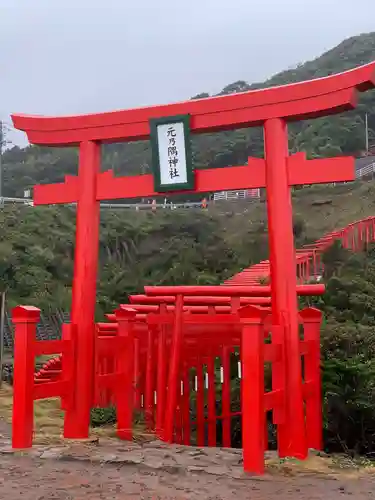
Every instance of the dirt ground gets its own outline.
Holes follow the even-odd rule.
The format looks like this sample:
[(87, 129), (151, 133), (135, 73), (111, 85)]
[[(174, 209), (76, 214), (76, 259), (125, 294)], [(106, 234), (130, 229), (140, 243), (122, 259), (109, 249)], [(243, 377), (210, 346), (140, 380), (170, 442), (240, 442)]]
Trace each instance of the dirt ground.
[(85, 443), (69, 442), (60, 440), (61, 424), (61, 412), (54, 402), (39, 404), (35, 407), (36, 425), (35, 446), (27, 452), (14, 452), (10, 446), (11, 391), (6, 387), (0, 391), (1, 412), (0, 421), (0, 500), (23, 500), (75, 500), (86, 499), (127, 500), (132, 499), (219, 500), (224, 499), (283, 500), (336, 500), (348, 495), (357, 500), (373, 498), (375, 494), (375, 468), (371, 463), (358, 465), (347, 459), (334, 459), (313, 453), (307, 462), (299, 462), (291, 460), (281, 461), (272, 453), (267, 456), (267, 473), (260, 478), (243, 473), (241, 450), (171, 446), (139, 436), (132, 442), (126, 442), (113, 438), (110, 432), (93, 433), (94, 439)]
[(104, 465), (49, 461), (26, 457), (2, 456), (0, 464), (0, 498), (11, 500), (22, 498), (26, 500), (47, 500), (114, 499), (118, 500), (143, 499), (203, 499), (208, 500), (231, 499), (287, 500), (299, 499), (312, 500), (341, 498), (346, 495), (350, 495), (357, 500), (373, 498), (375, 482), (372, 477), (334, 479), (314, 476), (297, 476), (291, 477), (267, 475), (263, 478), (234, 479), (201, 473), (171, 473), (147, 470), (140, 467), (124, 465)]
[(333, 464), (331, 460), (314, 455), (307, 463), (289, 462), (282, 463), (276, 458), (268, 459), (267, 473), (261, 477), (250, 476), (243, 473), (241, 451), (228, 449), (203, 449), (166, 445), (160, 442), (140, 443), (129, 443), (111, 439), (103, 439), (85, 444), (75, 443), (69, 444), (37, 445), (27, 453), (14, 453), (7, 438), (3, 434), (0, 450), (0, 498), (10, 500), (22, 499), (27, 500), (76, 500), (85, 499), (128, 500), (132, 499), (219, 500), (223, 499), (282, 500), (334, 500), (350, 495), (357, 500), (373, 498), (375, 490), (375, 476), (374, 469)]

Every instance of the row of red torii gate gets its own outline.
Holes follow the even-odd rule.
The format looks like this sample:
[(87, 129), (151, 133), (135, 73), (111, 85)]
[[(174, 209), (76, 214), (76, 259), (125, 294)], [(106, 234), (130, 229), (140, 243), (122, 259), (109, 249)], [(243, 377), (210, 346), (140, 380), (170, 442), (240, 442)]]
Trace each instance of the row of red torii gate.
[[(230, 445), (230, 360), (236, 352), (241, 370), (240, 406), (238, 413), (242, 420), (242, 442), (245, 471), (260, 473), (264, 472), (265, 428), (265, 413), (272, 410), (273, 423), (277, 426), (278, 455), (305, 459), (309, 448), (322, 448), (322, 433), (319, 335), (322, 314), (315, 309), (298, 310), (298, 295), (318, 295), (324, 293), (324, 285), (297, 285), (290, 189), (292, 185), (354, 181), (354, 160), (351, 156), (307, 161), (303, 153), (289, 155), (287, 123), (351, 110), (356, 105), (357, 93), (375, 87), (375, 62), (344, 73), (300, 83), (181, 103), (82, 116), (58, 117), (13, 116), (14, 127), (26, 132), (30, 143), (51, 146), (79, 146), (78, 176), (67, 176), (62, 184), (34, 186), (34, 204), (76, 203), (76, 238), (71, 316), (71, 322), (63, 327), (62, 340), (36, 341), (35, 330), (40, 311), (32, 306), (17, 306), (12, 315), (16, 326), (14, 376), (13, 444), (17, 449), (31, 446), (33, 430), (33, 400), (59, 396), (65, 411), (64, 437), (82, 439), (89, 437), (90, 409), (96, 405), (116, 404), (119, 437), (130, 439), (134, 409), (143, 410), (147, 426), (165, 441), (192, 444), (192, 428), (196, 445), (216, 446), (217, 421), (222, 421), (223, 444)], [(269, 236), (270, 286), (238, 284), (209, 287), (145, 287), (145, 295), (132, 297), (130, 304), (121, 306), (107, 318), (108, 322), (94, 324), (98, 257), (100, 200), (154, 197), (176, 192), (208, 192), (266, 187)], [(190, 137), (192, 133), (212, 132), (261, 125), (264, 131), (265, 159), (249, 158), (247, 165), (213, 169), (193, 168)], [(112, 171), (101, 172), (100, 151), (102, 143), (132, 141), (151, 139), (154, 174), (131, 177), (115, 177)], [(34, 359), (41, 354), (61, 354), (62, 364), (58, 374), (46, 366), (51, 376), (34, 381)], [(266, 362), (272, 365), (272, 389), (265, 393), (264, 366)], [(217, 390), (216, 381), (219, 370), (223, 381), (221, 395)]]

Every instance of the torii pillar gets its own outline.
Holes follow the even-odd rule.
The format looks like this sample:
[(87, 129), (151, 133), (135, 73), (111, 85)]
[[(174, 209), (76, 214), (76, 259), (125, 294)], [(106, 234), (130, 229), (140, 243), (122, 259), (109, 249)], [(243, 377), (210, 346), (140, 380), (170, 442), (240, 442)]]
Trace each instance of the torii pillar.
[(71, 323), (77, 325), (77, 334), (79, 338), (77, 344), (76, 383), (77, 389), (75, 406), (66, 412), (64, 423), (64, 437), (71, 438), (88, 437), (90, 422), (90, 411), (94, 393), (93, 381), (94, 377), (94, 327), (99, 239), (100, 203), (96, 198), (98, 176), (100, 169), (100, 160), (101, 148), (99, 143), (92, 141), (85, 141), (80, 144), (79, 155), (78, 188), (77, 199), (75, 252), (72, 294)]
[(154, 197), (162, 193), (155, 192), (153, 175), (114, 178), (112, 171), (99, 173), (99, 158), (100, 144), (104, 142), (123, 142), (150, 138), (150, 119), (190, 114), (190, 128), (193, 133), (210, 132), (263, 125), (265, 138), (265, 160), (250, 158), (246, 166), (195, 171), (193, 192), (204, 193), (218, 191), (266, 187), (267, 191), (273, 322), (281, 327), (286, 359), (286, 373), (279, 373), (285, 382), (288, 396), (284, 415), (278, 415), (279, 429), (279, 452), (281, 456), (305, 457), (307, 452), (302, 392), (301, 365), (298, 337), (296, 277), (290, 185), (354, 181), (354, 158), (336, 158), (308, 161), (302, 153), (288, 156), (286, 122), (315, 118), (355, 108), (357, 91), (365, 91), (375, 86), (375, 62), (344, 73), (301, 83), (167, 105), (90, 115), (63, 117), (12, 116), (15, 128), (25, 131), (32, 144), (56, 146), (80, 146), (78, 176), (67, 176), (62, 184), (36, 186), (34, 190), (34, 204), (77, 203), (77, 225), (71, 321), (76, 325), (77, 341), (75, 405), (66, 412), (65, 437), (84, 438), (88, 436), (93, 389), (94, 314), (95, 306), (98, 248), (99, 201), (126, 198)]

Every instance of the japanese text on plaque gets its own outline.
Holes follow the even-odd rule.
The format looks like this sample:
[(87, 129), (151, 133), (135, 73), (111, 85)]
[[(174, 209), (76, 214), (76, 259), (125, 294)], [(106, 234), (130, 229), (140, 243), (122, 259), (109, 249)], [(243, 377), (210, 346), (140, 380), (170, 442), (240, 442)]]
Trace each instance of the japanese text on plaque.
[(176, 145), (176, 132), (175, 127), (171, 126), (167, 129), (168, 147), (168, 155), (169, 173), (170, 179), (175, 179), (180, 177), (179, 170), (179, 153), (178, 149)]

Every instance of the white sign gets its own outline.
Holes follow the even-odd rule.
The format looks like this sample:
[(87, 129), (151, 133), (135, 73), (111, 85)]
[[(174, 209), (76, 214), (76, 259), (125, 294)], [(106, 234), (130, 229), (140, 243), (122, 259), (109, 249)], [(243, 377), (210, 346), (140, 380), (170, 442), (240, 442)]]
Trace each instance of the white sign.
[(160, 172), (160, 185), (171, 186), (177, 184), (184, 184), (188, 181), (186, 149), (185, 144), (184, 122), (178, 122), (174, 123), (157, 125), (157, 137)]

